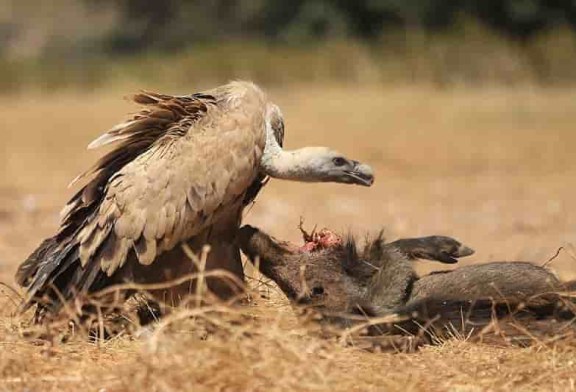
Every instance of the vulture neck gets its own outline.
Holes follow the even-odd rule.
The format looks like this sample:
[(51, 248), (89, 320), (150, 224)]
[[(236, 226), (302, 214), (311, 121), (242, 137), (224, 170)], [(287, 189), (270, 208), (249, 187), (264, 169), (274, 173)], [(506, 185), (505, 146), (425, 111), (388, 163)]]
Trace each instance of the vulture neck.
[(290, 180), (305, 182), (312, 182), (321, 181), (322, 179), (315, 175), (316, 171), (314, 165), (315, 147), (307, 147), (295, 150), (288, 151), (281, 148), (274, 136), (269, 133), (267, 139), (266, 146), (261, 161), (261, 167), (264, 172), (271, 177), (279, 179)]

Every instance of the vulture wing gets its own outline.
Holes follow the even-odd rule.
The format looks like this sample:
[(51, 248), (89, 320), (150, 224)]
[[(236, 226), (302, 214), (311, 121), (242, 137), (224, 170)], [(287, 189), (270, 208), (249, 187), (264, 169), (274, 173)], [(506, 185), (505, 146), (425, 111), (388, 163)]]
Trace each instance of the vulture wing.
[(218, 220), (221, 215), (245, 201), (249, 187), (258, 180), (258, 167), (266, 139), (264, 121), (266, 102), (263, 93), (252, 83), (235, 82), (203, 94), (176, 97), (152, 93), (140, 93), (133, 100), (145, 107), (130, 120), (118, 125), (89, 145), (90, 149), (111, 143), (120, 143), (79, 179), (88, 177), (89, 181), (70, 201), (63, 211), (61, 228), (54, 237), (46, 240), (20, 267), (16, 276), (18, 283), (28, 287), (30, 304), (45, 296), (57, 303), (61, 295), (67, 300), (77, 293), (94, 291), (104, 286), (107, 279), (122, 267), (132, 253), (142, 265), (151, 264), (160, 253), (193, 236)]

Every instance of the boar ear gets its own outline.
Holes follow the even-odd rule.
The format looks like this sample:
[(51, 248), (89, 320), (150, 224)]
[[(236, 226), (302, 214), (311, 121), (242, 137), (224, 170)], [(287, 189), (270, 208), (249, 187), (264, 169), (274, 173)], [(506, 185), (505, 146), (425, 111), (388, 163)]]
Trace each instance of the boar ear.
[(378, 268), (359, 256), (355, 238), (348, 234), (343, 249), (344, 253), (342, 259), (342, 266), (347, 274), (359, 280), (367, 280), (377, 272)]
[(362, 258), (367, 261), (375, 265), (379, 265), (381, 260), (385, 258), (387, 253), (385, 240), (384, 237), (384, 231), (382, 228), (376, 237), (372, 238), (366, 238), (366, 242), (363, 251)]

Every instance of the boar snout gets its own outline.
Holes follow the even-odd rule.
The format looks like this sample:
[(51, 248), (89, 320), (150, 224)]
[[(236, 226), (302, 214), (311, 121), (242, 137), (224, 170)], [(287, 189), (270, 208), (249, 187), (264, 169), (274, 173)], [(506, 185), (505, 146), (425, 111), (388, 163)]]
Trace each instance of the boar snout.
[(276, 240), (272, 237), (252, 226), (246, 225), (238, 231), (237, 242), (241, 249), (250, 259), (253, 263), (258, 258), (261, 266), (281, 266), (286, 264), (289, 256), (293, 255), (293, 251), (288, 245)]
[(258, 253), (257, 240), (253, 237), (257, 237), (260, 232), (257, 228), (249, 225), (244, 225), (239, 231), (237, 236), (237, 240), (238, 244), (244, 253), (251, 258), (255, 257)]

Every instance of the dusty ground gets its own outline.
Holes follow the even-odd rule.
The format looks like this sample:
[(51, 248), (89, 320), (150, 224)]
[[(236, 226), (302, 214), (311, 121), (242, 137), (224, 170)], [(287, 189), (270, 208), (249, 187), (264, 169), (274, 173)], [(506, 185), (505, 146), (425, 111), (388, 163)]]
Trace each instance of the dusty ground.
[[(384, 227), (389, 238), (433, 234), (453, 235), (478, 251), (465, 263), (520, 259), (543, 263), (563, 247), (552, 266), (563, 279), (576, 278), (576, 209), (572, 208), (576, 193), (573, 181), (576, 174), (576, 131), (576, 92), (525, 88), (515, 90), (441, 91), (412, 88), (386, 90), (325, 87), (295, 88), (289, 91), (270, 91), (287, 118), (287, 146), (328, 145), (374, 166), (378, 175), (373, 188), (271, 182), (244, 219), (283, 238), (297, 240), (300, 215), (309, 223), (361, 234)], [(208, 340), (198, 340), (185, 322), (156, 335), (152, 341), (121, 338), (99, 345), (77, 342), (53, 347), (29, 342), (19, 336), (19, 318), (11, 318), (13, 295), (3, 288), (0, 328), (0, 390), (159, 390), (409, 390), (575, 390), (576, 348), (573, 341), (545, 347), (515, 348), (478, 345), (459, 340), (411, 354), (373, 354), (321, 340), (296, 323), (284, 301), (274, 292), (271, 300), (260, 300), (250, 309), (257, 321), (228, 329)], [(0, 280), (10, 284), (17, 264), (44, 238), (56, 230), (58, 211), (72, 193), (65, 185), (99, 155), (83, 149), (93, 138), (124, 117), (134, 107), (120, 99), (125, 92), (110, 92), (98, 95), (65, 95), (0, 98)], [(423, 271), (441, 267), (430, 263), (419, 266)]]

